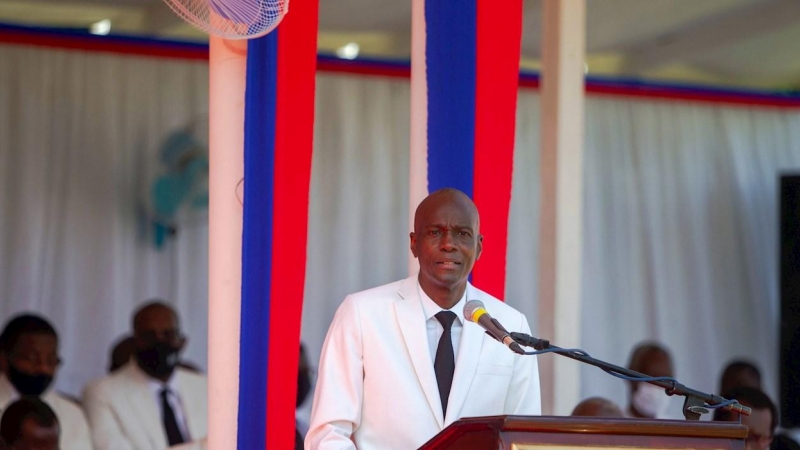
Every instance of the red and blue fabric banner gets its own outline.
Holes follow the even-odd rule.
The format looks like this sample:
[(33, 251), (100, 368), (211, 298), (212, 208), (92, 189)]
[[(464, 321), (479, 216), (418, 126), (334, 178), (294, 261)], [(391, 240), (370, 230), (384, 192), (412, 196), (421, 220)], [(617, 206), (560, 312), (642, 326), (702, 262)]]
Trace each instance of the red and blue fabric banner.
[(309, 192), (312, 151), (318, 15), (318, 0), (293, 0), (291, 10), (276, 30), (264, 37), (250, 41), (248, 45), (245, 100), (244, 197), (238, 422), (238, 449), (294, 449), (296, 393), (306, 254)]
[(504, 294), (508, 220), (511, 192), (522, 21), (522, 0), (497, 1), (485, 0), (425, 0), (425, 55), (427, 90), (427, 179), (429, 193), (444, 187), (455, 187), (465, 192), (473, 198), (481, 214), (481, 231), (485, 239), (483, 254), (472, 275), (473, 282), (482, 289), (501, 299)]

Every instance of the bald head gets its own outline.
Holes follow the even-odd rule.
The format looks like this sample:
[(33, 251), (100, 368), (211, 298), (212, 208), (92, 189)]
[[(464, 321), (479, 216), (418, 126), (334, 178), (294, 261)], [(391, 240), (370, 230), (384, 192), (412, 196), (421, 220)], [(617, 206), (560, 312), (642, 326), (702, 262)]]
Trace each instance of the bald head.
[(624, 415), (619, 407), (614, 403), (604, 398), (598, 397), (592, 397), (579, 403), (571, 413), (572, 416), (605, 417), (624, 417)]
[(468, 216), (472, 220), (475, 232), (479, 234), (480, 221), (479, 214), (476, 206), (472, 200), (463, 192), (454, 188), (442, 188), (432, 193), (423, 200), (418, 206), (415, 212), (414, 229), (416, 233), (420, 233), (420, 227), (424, 225), (431, 214), (437, 210), (445, 206), (450, 206), (458, 209)]
[(648, 342), (637, 346), (632, 353), (628, 368), (634, 371), (640, 372), (653, 377), (669, 377), (673, 376), (673, 370), (671, 357), (666, 349), (660, 345), (654, 342)]
[(139, 308), (134, 315), (132, 326), (135, 335), (143, 330), (148, 328), (150, 323), (157, 322), (164, 322), (168, 321), (173, 322), (177, 329), (178, 323), (178, 317), (174, 309), (165, 303), (158, 301), (153, 301)]

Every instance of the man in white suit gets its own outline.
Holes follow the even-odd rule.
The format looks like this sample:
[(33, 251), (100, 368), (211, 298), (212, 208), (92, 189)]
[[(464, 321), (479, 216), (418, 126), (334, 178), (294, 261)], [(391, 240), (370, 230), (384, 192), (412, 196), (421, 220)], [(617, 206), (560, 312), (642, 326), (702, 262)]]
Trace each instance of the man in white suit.
[(477, 324), (463, 320), (462, 311), (467, 300), (481, 300), (490, 313), (510, 330), (530, 333), (526, 318), (514, 309), (468, 283), (468, 277), (481, 252), (483, 237), (479, 232), (479, 216), (474, 204), (464, 193), (454, 189), (443, 189), (428, 196), (417, 208), (409, 245), (420, 266), (420, 275), (348, 296), (337, 311), (323, 346), (310, 428), (305, 441), (306, 449), (406, 450), (419, 447), (451, 423), (462, 417), (510, 414), (539, 415), (541, 410), (537, 361), (535, 357), (518, 355), (490, 337)]
[(60, 424), (61, 442), (62, 448), (73, 450), (92, 450), (92, 443), (88, 424), (81, 408), (72, 400), (54, 390), (52, 384), (61, 361), (58, 355), (58, 337), (54, 328), (48, 321), (39, 316), (31, 314), (23, 314), (15, 317), (6, 325), (0, 338), (2, 349), (0, 353), (0, 409), (4, 410), (13, 402), (24, 396), (38, 398), (47, 404), (54, 412)]
[(200, 448), (200, 443), (207, 435), (207, 379), (202, 375), (177, 367), (180, 352), (187, 342), (179, 330), (177, 313), (164, 303), (154, 302), (143, 306), (134, 316), (133, 331), (136, 342), (136, 353), (129, 363), (110, 375), (90, 384), (84, 392), (84, 403), (91, 426), (96, 450), (162, 450), (176, 446), (183, 448)]

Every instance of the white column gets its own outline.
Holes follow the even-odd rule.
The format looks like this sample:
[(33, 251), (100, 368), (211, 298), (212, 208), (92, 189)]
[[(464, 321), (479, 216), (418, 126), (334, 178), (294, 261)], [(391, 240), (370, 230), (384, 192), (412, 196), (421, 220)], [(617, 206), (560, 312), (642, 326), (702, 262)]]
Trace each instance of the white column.
[[(410, 154), (409, 201), (409, 231), (413, 230), (414, 215), (417, 205), (428, 195), (427, 176), (427, 94), (426, 71), (426, 39), (425, 0), (412, 0), (412, 42), (411, 85)], [(419, 269), (418, 262), (409, 251), (409, 275), (416, 273)]]
[(209, 131), (210, 135), (209, 214), (209, 295), (208, 314), (209, 388), (208, 449), (235, 449), (237, 444), (237, 430), (241, 272), (241, 259), (243, 208), (240, 202), (243, 192), (241, 182), (243, 176), (244, 110), (244, 95), (246, 76), (247, 41), (233, 41), (211, 36), (210, 41)]
[[(582, 176), (584, 121), (585, 0), (543, 0), (543, 27), (541, 97), (542, 118), (541, 129), (541, 207), (539, 277), (539, 301), (538, 334), (561, 348), (580, 347), (581, 308), (582, 196), (583, 181)], [(543, 414), (567, 415), (580, 399), (580, 363), (557, 355), (540, 356)]]

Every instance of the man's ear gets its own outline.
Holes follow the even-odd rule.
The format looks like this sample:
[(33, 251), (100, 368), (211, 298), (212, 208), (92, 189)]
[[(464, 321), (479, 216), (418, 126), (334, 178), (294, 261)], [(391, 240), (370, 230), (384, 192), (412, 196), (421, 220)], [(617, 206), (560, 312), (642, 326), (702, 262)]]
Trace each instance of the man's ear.
[(478, 237), (477, 250), (476, 257), (476, 261), (479, 259), (482, 253), (483, 234), (479, 234)]
[(412, 255), (416, 258), (418, 257), (416, 249), (417, 241), (416, 236), (414, 232), (409, 233), (410, 241), (410, 249), (412, 253)]

